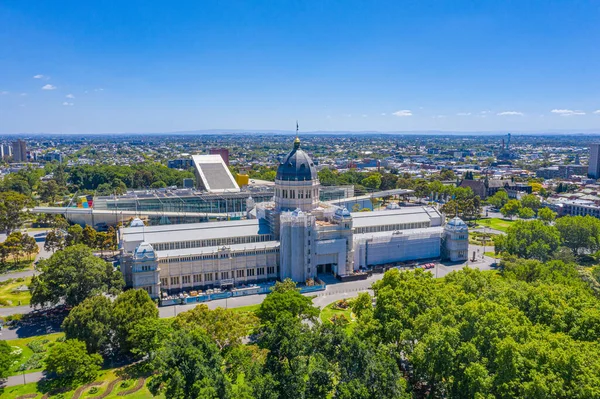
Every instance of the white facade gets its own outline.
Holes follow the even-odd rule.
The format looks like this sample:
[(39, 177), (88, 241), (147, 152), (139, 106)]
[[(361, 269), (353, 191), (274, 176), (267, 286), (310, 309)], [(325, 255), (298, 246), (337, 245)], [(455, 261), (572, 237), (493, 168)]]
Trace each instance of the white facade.
[(453, 262), (464, 261), (468, 259), (468, 227), (460, 218), (456, 217), (447, 223), (444, 229), (444, 246), (446, 258)]
[[(345, 208), (319, 202), (319, 183), (313, 163), (296, 140), (293, 151), (285, 158), (278, 170), (274, 202), (257, 204), (255, 211), (247, 214), (256, 214), (257, 219), (234, 221), (146, 227), (142, 226), (124, 228), (120, 231), (123, 271), (128, 285), (146, 289), (153, 297), (162, 292), (173, 293), (217, 287), (226, 287), (270, 280), (290, 278), (302, 284), (322, 273), (345, 277), (361, 269), (403, 261), (439, 258), (445, 241), (451, 260), (466, 258), (468, 239), (464, 241), (465, 230), (452, 221), (452, 229), (444, 229), (444, 216), (434, 207), (391, 208), (383, 211), (351, 213)], [(151, 255), (141, 256), (140, 248)]]

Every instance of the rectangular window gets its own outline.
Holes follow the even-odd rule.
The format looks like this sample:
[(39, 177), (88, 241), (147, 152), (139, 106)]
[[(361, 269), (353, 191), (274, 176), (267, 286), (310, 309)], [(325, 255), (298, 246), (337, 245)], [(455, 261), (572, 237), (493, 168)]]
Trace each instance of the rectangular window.
[(245, 271), (243, 270), (237, 270), (237, 278), (241, 278), (245, 276)]
[(250, 277), (254, 276), (255, 274), (255, 270), (253, 269), (248, 269), (247, 272), (247, 276)]
[(166, 287), (167, 287), (168, 283), (168, 279), (166, 278), (162, 278), (160, 279), (161, 285), (161, 286)]
[(184, 275), (186, 276), (182, 276), (182, 280), (183, 284), (190, 284), (191, 280), (191, 276), (189, 275)]
[(179, 285), (179, 277), (171, 277), (171, 286), (174, 286)]
[(257, 268), (257, 275), (264, 275), (265, 273), (265, 269), (263, 268)]
[(267, 267), (267, 274), (274, 274), (275, 272), (275, 271), (274, 267)]
[(221, 272), (221, 280), (228, 279), (229, 279), (229, 272)]
[(193, 277), (193, 281), (194, 283), (198, 283), (201, 282), (201, 275), (199, 274), (195, 274)]
[(206, 273), (204, 276), (205, 283), (207, 281), (212, 281), (213, 279), (213, 274), (211, 273)]

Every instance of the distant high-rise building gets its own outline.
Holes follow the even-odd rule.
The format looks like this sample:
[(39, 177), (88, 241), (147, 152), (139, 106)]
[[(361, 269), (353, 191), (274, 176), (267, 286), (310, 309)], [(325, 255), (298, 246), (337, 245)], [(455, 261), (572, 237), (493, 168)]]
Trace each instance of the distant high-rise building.
[(226, 148), (219, 148), (217, 149), (210, 149), (210, 151), (209, 153), (213, 155), (220, 155), (223, 160), (228, 167), (229, 165), (229, 150)]
[(590, 152), (589, 161), (588, 172), (588, 176), (596, 179), (600, 178), (600, 143), (595, 143), (590, 145)]
[(13, 154), (13, 161), (16, 162), (26, 162), (28, 161), (27, 156), (27, 152), (26, 145), (25, 141), (19, 139), (12, 144)]
[(3, 152), (3, 159), (7, 159), (11, 157), (12, 155), (12, 146), (9, 144), (7, 143), (2, 146), (4, 151)]

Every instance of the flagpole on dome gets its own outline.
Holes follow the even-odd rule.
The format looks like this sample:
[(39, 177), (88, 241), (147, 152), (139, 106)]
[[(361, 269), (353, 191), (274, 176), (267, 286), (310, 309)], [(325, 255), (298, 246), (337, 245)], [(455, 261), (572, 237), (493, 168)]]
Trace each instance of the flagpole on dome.
[(298, 119), (296, 122), (296, 137), (294, 141), (294, 148), (298, 149), (300, 145), (299, 132), (299, 128)]

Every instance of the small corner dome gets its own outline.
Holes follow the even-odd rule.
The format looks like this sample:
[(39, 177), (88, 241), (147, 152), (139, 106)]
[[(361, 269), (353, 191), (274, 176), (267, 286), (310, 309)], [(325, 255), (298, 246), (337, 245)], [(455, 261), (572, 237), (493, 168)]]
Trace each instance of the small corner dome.
[(336, 209), (335, 214), (334, 214), (336, 218), (341, 218), (341, 219), (345, 218), (349, 218), (351, 217), (351, 213), (349, 212), (347, 208), (343, 207), (339, 207), (341, 208)]
[(277, 169), (276, 180), (285, 181), (308, 181), (317, 179), (317, 171), (313, 161), (300, 147), (300, 141), (297, 137), (294, 143), (294, 147), (290, 153), (286, 156)]
[(147, 259), (154, 259), (155, 257), (155, 252), (151, 244), (146, 242), (141, 242), (136, 249), (134, 254), (134, 258), (138, 260), (146, 258)]
[(139, 218), (134, 218), (131, 222), (129, 227), (141, 227), (145, 226), (144, 222)]
[(468, 226), (466, 224), (462, 219), (458, 217), (455, 217), (449, 221), (446, 226), (447, 229), (456, 230), (467, 230)]

